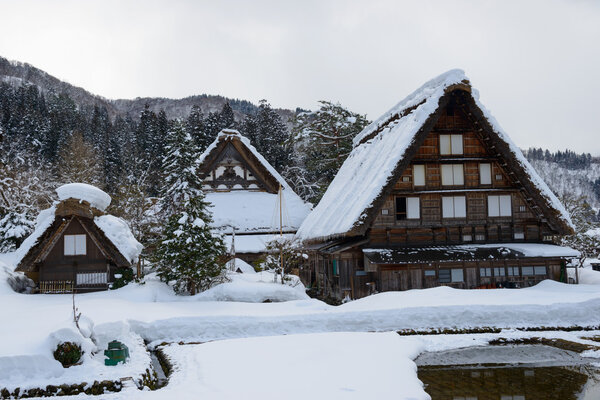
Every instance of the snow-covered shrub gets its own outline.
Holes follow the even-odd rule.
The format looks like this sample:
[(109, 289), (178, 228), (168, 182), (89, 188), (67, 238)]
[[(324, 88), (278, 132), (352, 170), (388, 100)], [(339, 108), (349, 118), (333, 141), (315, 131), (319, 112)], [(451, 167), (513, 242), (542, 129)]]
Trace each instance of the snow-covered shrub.
[(53, 354), (55, 359), (61, 363), (63, 367), (67, 368), (75, 364), (81, 359), (82, 353), (81, 346), (75, 343), (71, 342), (63, 342), (58, 344), (56, 349)]

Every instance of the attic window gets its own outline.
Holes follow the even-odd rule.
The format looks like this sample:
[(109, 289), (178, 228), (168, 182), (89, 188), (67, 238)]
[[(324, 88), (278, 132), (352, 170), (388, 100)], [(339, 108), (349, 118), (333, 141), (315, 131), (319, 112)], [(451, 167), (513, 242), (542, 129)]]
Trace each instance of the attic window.
[(446, 108), (446, 115), (449, 116), (454, 116), (454, 107), (452, 105), (448, 105)]
[(64, 235), (64, 256), (82, 255), (86, 255), (86, 234), (79, 234), (77, 235)]
[(463, 155), (463, 138), (462, 134), (440, 134), (440, 155)]

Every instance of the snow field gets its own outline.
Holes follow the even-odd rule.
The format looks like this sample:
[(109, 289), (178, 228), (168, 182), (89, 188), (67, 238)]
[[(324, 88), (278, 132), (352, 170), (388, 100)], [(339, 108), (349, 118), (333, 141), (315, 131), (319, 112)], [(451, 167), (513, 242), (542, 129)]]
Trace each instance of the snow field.
[[(569, 285), (548, 281), (527, 289), (461, 290), (445, 287), (378, 294), (335, 307), (307, 297), (302, 286), (274, 284), (272, 273), (229, 273), (231, 281), (196, 296), (176, 296), (168, 286), (149, 275), (143, 284), (131, 284), (118, 290), (76, 295), (76, 304), (82, 314), (83, 337), (72, 324), (72, 297), (68, 295), (26, 295), (13, 292), (5, 279), (12, 273), (13, 255), (0, 255), (0, 303), (8, 305), (0, 311), (1, 320), (15, 322), (0, 324), (0, 387), (25, 388), (119, 379), (126, 376), (138, 380), (151, 363), (143, 341), (150, 342), (150, 348), (165, 342), (212, 342), (201, 345), (169, 346), (165, 350), (177, 368), (168, 387), (156, 392), (142, 392), (134, 389), (102, 398), (171, 398), (202, 394), (209, 398), (231, 398), (247, 392), (266, 398), (297, 396), (340, 398), (408, 398), (425, 398), (417, 379), (412, 360), (422, 351), (484, 345), (493, 337), (542, 336), (541, 332), (504, 331), (500, 334), (401, 337), (388, 331), (404, 329), (422, 330), (451, 328), (598, 325), (600, 309), (600, 292), (597, 285)], [(56, 344), (67, 339), (81, 343), (87, 351), (81, 365), (63, 369), (51, 356)], [(132, 358), (128, 364), (105, 368), (103, 351), (112, 339), (122, 340), (130, 349)], [(572, 338), (597, 334), (592, 332), (550, 332), (551, 337), (568, 336)], [(581, 276), (590, 281), (600, 273), (585, 268)], [(94, 333), (98, 347), (86, 338), (90, 333)], [(265, 297), (281, 301), (262, 304)], [(381, 385), (372, 375), (388, 379)], [(363, 333), (369, 331), (389, 333)]]

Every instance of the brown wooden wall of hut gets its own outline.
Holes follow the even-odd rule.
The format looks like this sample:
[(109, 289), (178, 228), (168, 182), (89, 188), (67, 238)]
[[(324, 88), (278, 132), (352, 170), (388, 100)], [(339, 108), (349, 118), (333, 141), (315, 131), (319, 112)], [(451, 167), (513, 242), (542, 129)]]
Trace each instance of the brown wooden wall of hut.
[[(66, 280), (75, 281), (77, 272), (102, 272), (107, 271), (109, 262), (84, 228), (77, 219), (73, 219), (51, 250), (46, 258), (40, 265), (39, 279), (42, 281), (61, 281)], [(64, 235), (80, 235), (86, 234), (86, 255), (64, 255)]]
[[(409, 165), (395, 184), (393, 191), (385, 200), (373, 222), (370, 233), (371, 245), (437, 244), (444, 243), (450, 244), (476, 242), (521, 241), (540, 242), (546, 237), (551, 237), (554, 232), (532, 209), (519, 182), (512, 178), (508, 165), (484, 144), (485, 140), (458, 107), (453, 107), (452, 116), (443, 113), (433, 129), (427, 136)], [(418, 197), (420, 204), (420, 215), (418, 219), (396, 219), (396, 197)], [(466, 200), (466, 218), (443, 218), (442, 201), (443, 196), (464, 196)], [(488, 217), (488, 195), (511, 196), (511, 215), (502, 217)], [(463, 142), (463, 153), (455, 155), (440, 155), (440, 134), (461, 134)], [(446, 164), (462, 164), (464, 184), (455, 186), (442, 185), (442, 166)], [(480, 184), (480, 167), (482, 163), (491, 164), (491, 184)], [(414, 180), (414, 165), (423, 165), (425, 172), (425, 186), (416, 186)], [(523, 238), (519, 238), (522, 232)]]

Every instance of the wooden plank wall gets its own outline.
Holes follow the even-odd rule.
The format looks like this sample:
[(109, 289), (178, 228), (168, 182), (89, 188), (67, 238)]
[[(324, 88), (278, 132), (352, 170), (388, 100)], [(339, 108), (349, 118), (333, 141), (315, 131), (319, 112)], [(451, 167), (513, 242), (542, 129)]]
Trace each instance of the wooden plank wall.
[[(407, 167), (378, 212), (371, 227), (370, 236), (371, 244), (377, 246), (423, 244), (452, 244), (463, 243), (463, 235), (472, 235), (471, 242), (477, 242), (476, 237), (485, 237), (479, 242), (515, 241), (514, 234), (519, 231), (525, 234), (525, 241), (540, 242), (544, 236), (551, 235), (552, 231), (550, 227), (540, 221), (530, 208), (518, 183), (514, 182), (506, 168), (506, 164), (492, 150), (488, 150), (483, 139), (459, 108), (454, 107), (454, 115), (441, 115), (434, 129), (430, 132), (412, 160), (412, 164)], [(420, 219), (396, 220), (395, 200), (397, 196), (420, 197)], [(442, 199), (444, 195), (466, 196), (467, 218), (442, 218)], [(464, 185), (457, 187), (441, 186), (441, 167), (443, 163), (464, 164)], [(439, 154), (439, 135), (458, 133), (463, 135), (463, 155), (443, 156)], [(510, 217), (488, 217), (488, 198), (490, 194), (511, 196), (512, 212)], [(413, 177), (413, 164), (421, 164), (425, 166), (426, 186), (414, 186)], [(479, 165), (483, 162), (492, 164), (491, 185), (480, 185)]]

